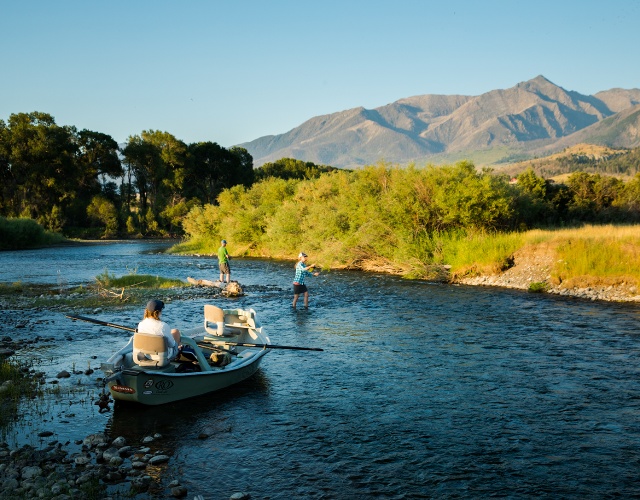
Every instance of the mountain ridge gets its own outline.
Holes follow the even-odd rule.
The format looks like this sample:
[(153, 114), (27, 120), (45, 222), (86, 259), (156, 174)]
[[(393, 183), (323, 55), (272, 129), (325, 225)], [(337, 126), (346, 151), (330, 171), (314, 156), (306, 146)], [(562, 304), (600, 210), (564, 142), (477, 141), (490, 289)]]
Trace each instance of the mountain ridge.
[[(521, 82), (510, 88), (493, 90), (477, 96), (427, 94), (408, 97), (373, 109), (358, 107), (311, 118), (284, 134), (269, 135), (241, 144), (253, 157), (255, 167), (286, 157), (344, 168), (356, 168), (382, 160), (398, 164), (426, 163), (452, 156), (465, 157), (474, 161), (483, 156), (492, 158), (492, 162), (503, 163), (515, 155), (526, 156), (590, 141), (611, 141), (617, 137), (616, 147), (637, 147), (640, 143), (636, 125), (640, 119), (631, 109), (640, 104), (640, 89), (612, 89), (588, 95), (566, 90), (540, 75), (530, 80)], [(618, 120), (607, 120), (622, 113)]]

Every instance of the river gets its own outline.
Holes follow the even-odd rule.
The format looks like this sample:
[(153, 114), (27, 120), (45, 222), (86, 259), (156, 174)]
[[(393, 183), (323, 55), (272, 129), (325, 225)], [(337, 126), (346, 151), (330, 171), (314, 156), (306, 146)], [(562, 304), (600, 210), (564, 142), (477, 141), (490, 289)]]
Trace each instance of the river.
[[(43, 444), (36, 434), (45, 428), (55, 433), (51, 439), (72, 443), (92, 432), (107, 432), (111, 437), (124, 436), (132, 444), (153, 433), (162, 434), (162, 449), (173, 457), (163, 478), (179, 478), (189, 491), (210, 498), (228, 498), (233, 491), (247, 491), (253, 499), (326, 498), (467, 498), (491, 496), (561, 498), (631, 497), (640, 495), (640, 305), (601, 303), (512, 290), (443, 285), (372, 273), (329, 271), (309, 280), (310, 309), (290, 309), (293, 262), (234, 258), (231, 275), (245, 287), (245, 297), (212, 301), (223, 307), (253, 307), (274, 344), (322, 347), (324, 352), (271, 350), (255, 377), (220, 393), (160, 407), (145, 408), (117, 405), (103, 414), (93, 402), (99, 391), (94, 374), (63, 379), (43, 402), (22, 405), (25, 418), (13, 424), (5, 437), (14, 444)], [(183, 279), (189, 277), (217, 279), (217, 261), (212, 257), (174, 256), (161, 253), (167, 243), (130, 242), (0, 253), (0, 282), (48, 283), (71, 286), (89, 282), (105, 270), (118, 276), (131, 272)], [(95, 368), (129, 337), (125, 331), (71, 322), (58, 310), (35, 317), (19, 311), (1, 311), (4, 337), (42, 336), (44, 341), (28, 345), (17, 354), (45, 373), (50, 383), (60, 370)], [(205, 298), (167, 302), (163, 320), (180, 329), (201, 321)], [(98, 319), (136, 327), (145, 304), (134, 304), (118, 311), (85, 312)]]

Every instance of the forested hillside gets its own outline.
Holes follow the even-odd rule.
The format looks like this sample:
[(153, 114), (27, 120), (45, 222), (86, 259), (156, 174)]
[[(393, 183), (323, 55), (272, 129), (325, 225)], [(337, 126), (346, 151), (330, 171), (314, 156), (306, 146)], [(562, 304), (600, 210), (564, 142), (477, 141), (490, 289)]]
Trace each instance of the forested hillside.
[(633, 177), (640, 172), (640, 147), (628, 150), (614, 149), (606, 147), (580, 144), (557, 154), (516, 163), (503, 167), (497, 167), (499, 172), (516, 175), (528, 169), (532, 169), (535, 173), (546, 178), (577, 172), (596, 173), (629, 178)]

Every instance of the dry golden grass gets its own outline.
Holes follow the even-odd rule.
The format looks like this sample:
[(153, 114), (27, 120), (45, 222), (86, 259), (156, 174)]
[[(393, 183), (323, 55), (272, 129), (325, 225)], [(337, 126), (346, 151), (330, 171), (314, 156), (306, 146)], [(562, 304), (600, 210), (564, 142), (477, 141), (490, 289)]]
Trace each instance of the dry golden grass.
[(553, 257), (552, 277), (554, 284), (560, 284), (565, 287), (613, 286), (625, 283), (640, 286), (640, 225), (630, 226), (598, 226), (588, 225), (580, 228), (545, 231), (538, 230), (526, 232), (525, 237), (526, 244), (520, 251), (524, 256), (546, 254)]

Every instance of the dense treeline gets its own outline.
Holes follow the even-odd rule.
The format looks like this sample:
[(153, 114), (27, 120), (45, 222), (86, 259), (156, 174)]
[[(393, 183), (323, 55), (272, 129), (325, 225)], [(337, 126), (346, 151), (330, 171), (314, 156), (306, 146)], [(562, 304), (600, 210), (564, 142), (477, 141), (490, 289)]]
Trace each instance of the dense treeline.
[[(437, 249), (430, 249), (434, 234), (458, 232), (506, 231), (540, 227), (558, 227), (587, 222), (606, 223), (632, 223), (640, 220), (640, 174), (626, 182), (600, 173), (574, 172), (563, 185), (554, 183), (529, 170), (519, 175), (515, 185), (508, 177), (485, 170), (479, 172), (467, 161), (453, 166), (404, 169), (383, 165), (350, 172), (287, 157), (254, 170), (252, 157), (244, 148), (224, 148), (213, 142), (187, 144), (167, 132), (150, 130), (131, 136), (121, 147), (108, 135), (71, 126), (58, 126), (52, 116), (37, 112), (11, 115), (6, 123), (0, 119), (0, 216), (32, 218), (48, 230), (72, 236), (136, 237), (186, 234), (196, 240), (212, 237), (215, 242), (223, 235), (253, 252), (268, 255), (284, 255), (294, 251), (302, 234), (312, 237), (319, 249), (329, 241), (343, 259), (352, 260), (388, 249), (384, 255), (405, 248), (398, 255), (437, 254)], [(609, 160), (634, 161), (636, 151)]]
[(640, 175), (626, 183), (614, 178), (596, 174), (576, 173), (562, 186), (539, 177), (531, 170), (523, 173), (513, 185), (508, 176), (495, 175), (487, 170), (479, 172), (467, 161), (452, 166), (419, 168), (396, 168), (384, 165), (353, 171), (334, 171), (309, 180), (267, 179), (248, 188), (237, 186), (222, 192), (217, 203), (194, 207), (183, 221), (183, 227), (192, 240), (179, 250), (212, 251), (221, 237), (231, 240), (239, 253), (277, 257), (291, 257), (304, 247), (331, 265), (355, 265), (363, 260), (379, 258), (397, 264), (414, 259), (425, 264), (441, 262), (443, 235), (468, 235), (473, 233), (518, 231), (529, 228), (563, 226), (586, 222), (640, 222)]
[[(253, 157), (244, 148), (234, 147), (227, 149), (214, 142), (185, 143), (168, 132), (150, 130), (131, 136), (122, 147), (111, 137), (103, 133), (57, 125), (53, 117), (44, 112), (12, 114), (6, 123), (0, 119), (0, 216), (33, 219), (47, 230), (82, 237), (128, 237), (182, 235), (182, 219), (194, 205), (215, 204), (220, 192), (237, 185), (248, 187), (258, 180), (276, 177), (291, 179), (312, 179), (334, 168), (287, 158), (253, 169)], [(15, 225), (23, 228), (23, 222)]]
[(78, 131), (74, 126), (57, 126), (53, 117), (43, 112), (13, 114), (6, 123), (0, 119), (0, 215), (7, 217), (24, 217), (34, 219), (46, 229), (72, 235), (96, 235), (86, 229), (96, 225), (105, 237), (122, 236), (159, 236), (180, 232), (180, 220), (194, 205), (214, 202), (221, 191), (238, 184), (249, 186), (254, 182), (253, 159), (243, 147), (226, 149), (213, 142), (186, 144), (167, 132), (149, 130), (130, 137), (122, 149), (109, 135), (87, 130)]

